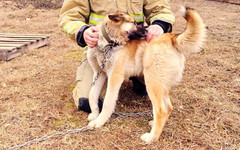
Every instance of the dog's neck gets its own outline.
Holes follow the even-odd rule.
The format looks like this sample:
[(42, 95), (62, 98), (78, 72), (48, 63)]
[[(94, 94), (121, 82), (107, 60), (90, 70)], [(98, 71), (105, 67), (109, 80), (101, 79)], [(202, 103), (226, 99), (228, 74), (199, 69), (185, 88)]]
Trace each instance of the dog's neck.
[(114, 39), (110, 38), (109, 34), (108, 34), (104, 25), (105, 24), (101, 24), (101, 26), (98, 26), (99, 32), (100, 32), (99, 37), (97, 48), (99, 50), (103, 52), (107, 50), (105, 49), (112, 49), (116, 47), (120, 46), (120, 45), (117, 40), (112, 40)]
[(108, 33), (107, 32), (105, 27), (104, 24), (102, 24), (101, 29), (102, 35), (105, 40), (110, 44), (107, 44), (113, 47), (117, 46), (118, 45), (119, 45), (118, 41), (115, 40), (115, 41), (110, 38)]
[(105, 38), (108, 43), (113, 43), (113, 42), (110, 38), (107, 32), (106, 31), (104, 24), (102, 24), (101, 29), (103, 37)]

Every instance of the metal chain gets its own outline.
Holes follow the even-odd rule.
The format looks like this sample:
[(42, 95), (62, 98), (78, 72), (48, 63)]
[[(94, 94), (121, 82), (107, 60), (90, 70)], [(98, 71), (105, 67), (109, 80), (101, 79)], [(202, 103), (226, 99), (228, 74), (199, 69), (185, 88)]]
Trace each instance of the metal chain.
[(61, 132), (50, 135), (46, 135), (40, 138), (28, 141), (21, 145), (17, 145), (8, 149), (9, 150), (17, 150), (28, 145), (31, 145), (35, 143), (45, 141), (45, 140), (50, 138), (63, 136), (63, 135), (75, 133), (82, 132), (90, 130), (91, 130), (93, 129), (87, 126), (84, 126), (84, 127), (76, 129), (65, 131), (67, 132)]
[[(102, 72), (102, 69), (100, 69), (97, 73), (97, 74), (94, 78), (93, 82), (92, 82), (91, 86), (94, 86), (99, 76)], [(104, 64), (103, 67), (104, 69)]]
[(99, 76), (102, 72), (105, 66), (106, 59), (104, 58), (101, 65), (100, 64), (100, 69), (97, 73), (97, 74), (94, 78), (93, 82), (92, 82), (91, 86), (94, 86)]
[(111, 46), (113, 45), (109, 45), (105, 46), (105, 47), (103, 51), (104, 57), (104, 58), (101, 63), (100, 66), (100, 70), (98, 71), (96, 76), (95, 76), (93, 81), (91, 85), (94, 86), (99, 76), (102, 72), (105, 66), (105, 64), (108, 58), (109, 59), (111, 57), (111, 53), (110, 53), (113, 47)]
[[(87, 126), (85, 126), (81, 128), (67, 130), (66, 132), (61, 132), (50, 135), (46, 135), (40, 138), (31, 140), (24, 143), (24, 144), (13, 146), (15, 147), (11, 147), (7, 150), (17, 150), (19, 149), (35, 143), (41, 142), (51, 138), (54, 138), (63, 136), (67, 134), (72, 134), (92, 130), (94, 129)], [(143, 112), (129, 113), (115, 112), (112, 114), (117, 115), (118, 115), (118, 117), (110, 119), (109, 123), (110, 122), (113, 122), (119, 119), (124, 119), (130, 117), (145, 117), (152, 116), (152, 112), (150, 111), (147, 111)]]
[(142, 116), (147, 117), (153, 116), (152, 115), (152, 111), (145, 111), (143, 112), (128, 113), (116, 112), (115, 112), (112, 114), (117, 115), (119, 116), (115, 118), (113, 118), (108, 122), (113, 122), (119, 119), (124, 119), (130, 117), (144, 117)]

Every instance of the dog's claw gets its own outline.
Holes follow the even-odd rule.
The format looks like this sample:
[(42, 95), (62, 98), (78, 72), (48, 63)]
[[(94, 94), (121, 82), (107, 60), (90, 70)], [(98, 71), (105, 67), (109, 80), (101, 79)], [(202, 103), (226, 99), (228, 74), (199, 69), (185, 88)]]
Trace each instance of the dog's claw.
[(98, 114), (96, 113), (92, 113), (88, 115), (88, 121), (90, 121), (95, 120), (98, 116)]
[(88, 125), (89, 127), (94, 128), (95, 128), (96, 125), (94, 120), (92, 121), (90, 121)]
[(152, 121), (148, 121), (150, 122), (148, 123), (151, 128), (153, 125), (153, 120), (150, 120)]
[(149, 144), (154, 141), (154, 139), (152, 135), (150, 134), (152, 133), (146, 133), (142, 135), (141, 138), (142, 140), (148, 144)]
[(103, 126), (105, 124), (100, 121), (98, 120), (100, 119), (96, 119), (91, 121), (90, 121), (88, 125), (89, 127), (94, 128), (99, 128)]

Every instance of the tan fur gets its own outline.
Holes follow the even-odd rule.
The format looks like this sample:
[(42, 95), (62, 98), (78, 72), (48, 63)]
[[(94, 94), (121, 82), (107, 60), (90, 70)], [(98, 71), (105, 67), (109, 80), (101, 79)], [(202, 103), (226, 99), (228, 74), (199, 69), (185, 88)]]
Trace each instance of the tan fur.
[[(148, 43), (144, 40), (128, 40), (127, 35), (132, 30), (136, 30), (136, 27), (133, 26), (131, 17), (121, 14), (124, 18), (122, 20), (117, 17), (117, 23), (107, 18), (106, 17), (102, 25), (97, 26), (105, 25), (109, 35), (112, 39), (120, 42), (122, 46), (117, 47), (112, 50), (112, 56), (106, 61), (104, 71), (100, 75), (94, 86), (91, 89), (89, 98), (92, 112), (88, 118), (90, 120), (89, 127), (100, 127), (105, 124), (110, 117), (114, 110), (120, 87), (123, 81), (131, 76), (140, 76), (144, 75), (145, 82), (148, 94), (153, 106), (153, 118), (152, 129), (150, 133), (146, 133), (140, 138), (146, 142), (149, 143), (158, 139), (167, 120), (173, 108), (169, 95), (169, 91), (171, 87), (181, 81), (184, 68), (185, 59), (183, 53), (188, 52), (198, 52), (202, 46), (205, 36), (205, 26), (201, 18), (196, 11), (187, 8), (185, 15), (188, 22), (186, 30), (180, 35), (166, 33), (159, 38), (155, 38)], [(102, 36), (100, 31), (100, 38), (98, 46), (94, 48), (90, 48), (88, 51), (88, 60), (94, 71), (95, 76), (100, 68), (99, 66), (104, 58), (101, 48), (108, 43), (106, 41)], [(102, 112), (99, 114), (97, 103), (97, 99), (101, 90), (103, 84), (108, 76), (108, 84), (107, 91), (103, 106)]]

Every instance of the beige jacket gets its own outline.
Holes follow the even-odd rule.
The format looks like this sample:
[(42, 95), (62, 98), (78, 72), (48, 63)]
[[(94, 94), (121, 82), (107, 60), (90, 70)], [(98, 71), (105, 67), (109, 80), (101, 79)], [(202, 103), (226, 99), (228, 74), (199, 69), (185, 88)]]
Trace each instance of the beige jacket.
[(170, 9), (170, 7), (167, 0), (64, 0), (64, 2), (60, 13), (59, 22), (60, 26), (63, 30), (71, 39), (75, 40), (79, 30), (84, 26), (89, 24), (94, 25), (101, 21), (104, 16), (110, 13), (118, 12), (125, 13), (129, 14), (135, 18), (136, 22), (142, 22), (146, 21), (149, 24), (156, 20), (160, 20), (168, 23), (173, 24), (175, 20), (174, 16)]

